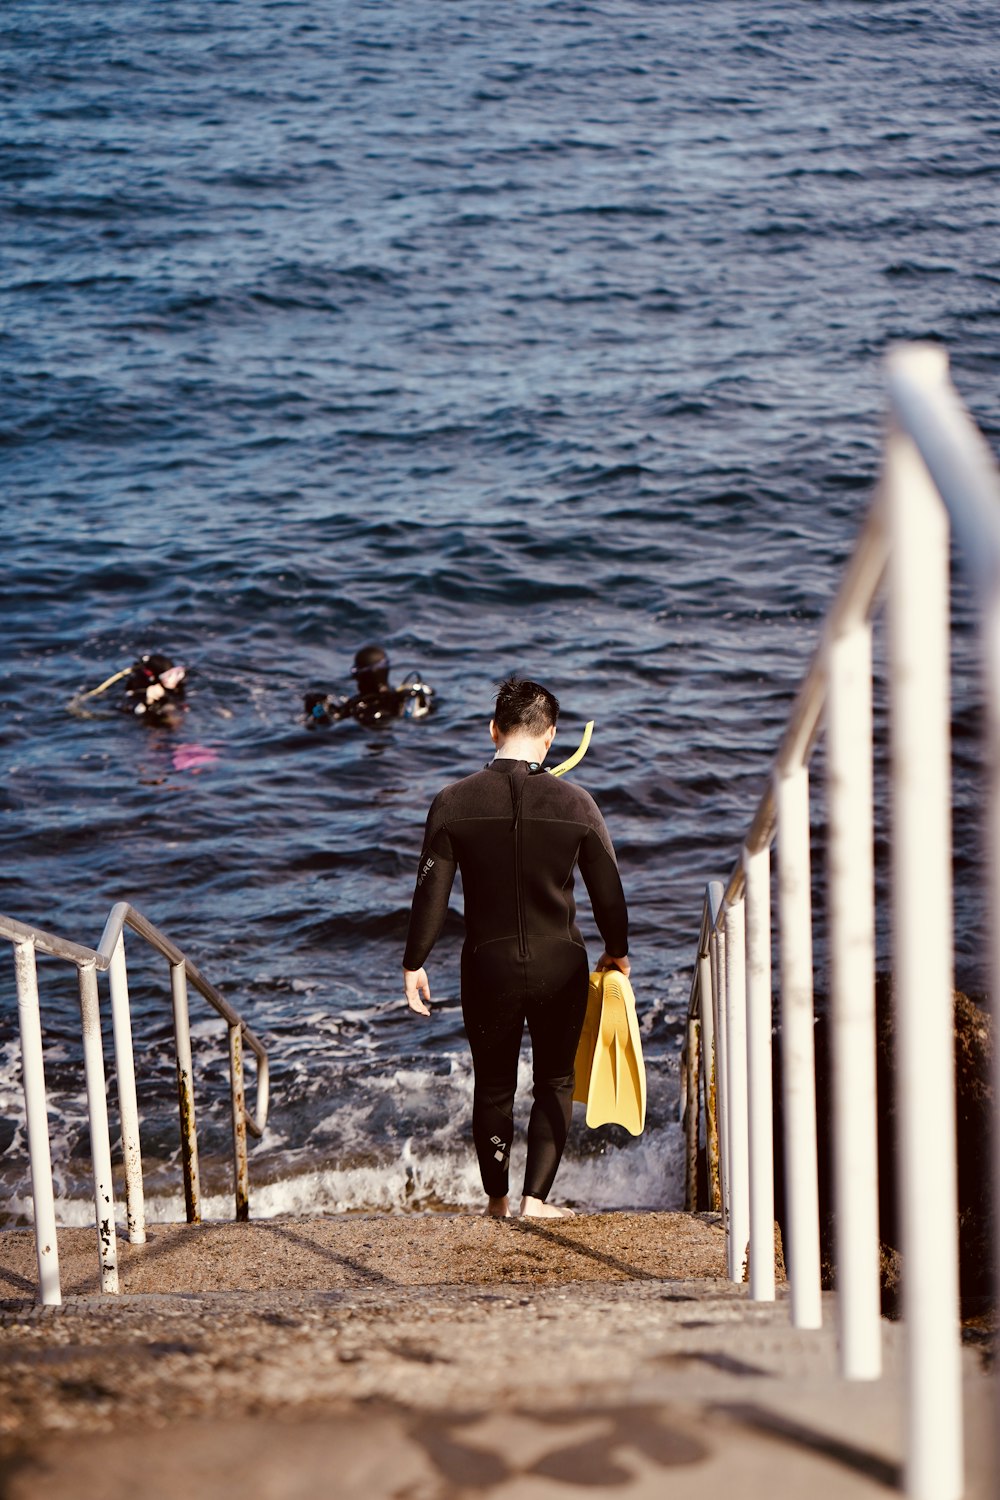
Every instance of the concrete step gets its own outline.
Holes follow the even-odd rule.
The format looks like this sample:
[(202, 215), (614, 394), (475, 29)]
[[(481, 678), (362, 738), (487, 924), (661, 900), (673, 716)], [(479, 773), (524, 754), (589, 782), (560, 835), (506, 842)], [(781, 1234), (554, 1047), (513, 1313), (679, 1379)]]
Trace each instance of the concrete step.
[[(884, 1323), (885, 1374), (878, 1382), (847, 1386), (837, 1375), (834, 1300), (824, 1298), (825, 1328), (813, 1334), (791, 1329), (783, 1287), (775, 1304), (750, 1304), (745, 1288), (691, 1268), (722, 1253), (718, 1223), (684, 1215), (599, 1215), (551, 1225), (487, 1223), (469, 1216), (381, 1217), (156, 1228), (148, 1247), (122, 1247), (123, 1296), (98, 1296), (93, 1236), (69, 1231), (63, 1253), (67, 1299), (61, 1309), (40, 1309), (29, 1300), (29, 1238), (18, 1230), (0, 1236), (0, 1491), (10, 1500), (185, 1495), (294, 1500), (303, 1497), (554, 1500), (576, 1493), (639, 1500), (723, 1494), (756, 1497), (884, 1496), (897, 1486), (903, 1459), (903, 1327)], [(964, 1352), (969, 1500), (994, 1497), (992, 1384), (976, 1349)], [(71, 1292), (71, 1277), (90, 1275), (91, 1289)]]

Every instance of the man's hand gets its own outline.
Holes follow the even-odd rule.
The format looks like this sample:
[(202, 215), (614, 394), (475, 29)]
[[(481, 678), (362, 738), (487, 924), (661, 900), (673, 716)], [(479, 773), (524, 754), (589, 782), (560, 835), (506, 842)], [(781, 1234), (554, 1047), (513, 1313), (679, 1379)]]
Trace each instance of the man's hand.
[(404, 993), (408, 1007), (416, 1013), (428, 1017), (431, 1013), (428, 1003), (431, 998), (429, 982), (425, 969), (421, 967), (419, 970), (413, 971), (404, 968), (403, 972), (404, 980)]
[(605, 950), (597, 964), (597, 972), (602, 972), (612, 969), (617, 969), (627, 978), (630, 973), (630, 962), (628, 956), (618, 957), (611, 956)]

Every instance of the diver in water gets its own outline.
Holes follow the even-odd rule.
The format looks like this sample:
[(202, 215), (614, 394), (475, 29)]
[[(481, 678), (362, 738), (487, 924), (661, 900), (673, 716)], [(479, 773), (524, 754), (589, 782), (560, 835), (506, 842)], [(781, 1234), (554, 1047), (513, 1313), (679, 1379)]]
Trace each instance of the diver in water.
[(122, 697), (112, 706), (118, 710), (160, 725), (175, 723), (184, 708), (186, 669), (161, 653), (146, 653), (132, 664), (115, 673), (95, 688), (77, 693), (68, 704), (69, 710), (81, 717), (94, 717), (93, 711), (87, 705), (117, 683), (124, 681)]
[(389, 685), (390, 662), (381, 646), (370, 645), (357, 652), (351, 674), (355, 680), (358, 691), (351, 697), (335, 696), (319, 691), (311, 691), (304, 696), (305, 720), (310, 727), (353, 718), (364, 725), (371, 726), (396, 717), (421, 718), (432, 712), (433, 689), (421, 680), (416, 673), (410, 673), (396, 689)]
[(173, 663), (165, 654), (145, 654), (134, 663), (124, 682), (124, 696), (120, 706), (123, 711), (161, 721), (174, 716), (184, 697), (186, 668)]

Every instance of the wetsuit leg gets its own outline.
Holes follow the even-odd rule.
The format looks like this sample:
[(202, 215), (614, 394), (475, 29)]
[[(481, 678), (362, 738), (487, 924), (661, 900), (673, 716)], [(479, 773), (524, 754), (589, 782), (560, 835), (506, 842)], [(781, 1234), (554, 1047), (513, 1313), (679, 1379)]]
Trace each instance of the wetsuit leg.
[[(513, 1106), (525, 1016), (523, 963), (510, 964), (506, 954), (496, 953), (485, 959), (481, 953), (462, 953), (462, 1003), (464, 1020), (472, 1054), (474, 1072), (473, 1135), (484, 1189), (490, 1197), (502, 1197), (508, 1194), (509, 1155), (514, 1133)], [(506, 944), (489, 944), (486, 950), (501, 949)]]
[(589, 971), (585, 949), (573, 943), (532, 939), (530, 959), (519, 957), (516, 940), (494, 942), (462, 955), (462, 1005), (474, 1066), (473, 1133), (484, 1189), (491, 1196), (507, 1195), (509, 1154), (513, 1136), (513, 1107), (523, 1028), (527, 1018), (532, 1044), (534, 1099), (528, 1126), (525, 1195), (544, 1199), (550, 1190), (562, 1157), (571, 1118), (575, 1055), (586, 1011)]
[[(572, 1116), (575, 1056), (586, 1012), (589, 982), (589, 967), (585, 951), (567, 943), (552, 945), (556, 951), (541, 955), (533, 942), (532, 985), (526, 1013), (532, 1046), (534, 1100), (527, 1131), (527, 1157), (523, 1195), (544, 1200), (550, 1191), (562, 1157)], [(548, 977), (551, 988), (541, 989), (537, 980)]]

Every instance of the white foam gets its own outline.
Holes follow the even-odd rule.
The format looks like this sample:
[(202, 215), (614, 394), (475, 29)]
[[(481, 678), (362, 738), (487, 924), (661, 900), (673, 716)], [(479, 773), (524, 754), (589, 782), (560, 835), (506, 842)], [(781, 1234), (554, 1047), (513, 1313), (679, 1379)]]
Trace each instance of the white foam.
[[(451, 1150), (427, 1149), (427, 1142), (408, 1140), (393, 1160), (307, 1170), (251, 1187), (251, 1215), (262, 1220), (281, 1215), (313, 1216), (357, 1212), (398, 1213), (476, 1209), (483, 1205), (483, 1193), (473, 1151), (464, 1143)], [(564, 1158), (553, 1198), (585, 1211), (679, 1209), (682, 1199), (683, 1136), (679, 1126), (671, 1126), (619, 1146), (606, 1145), (597, 1155)], [(184, 1194), (151, 1192), (146, 1199), (146, 1213), (149, 1223), (184, 1221)], [(77, 1228), (94, 1224), (93, 1198), (59, 1197), (56, 1202), (57, 1223)], [(201, 1208), (204, 1219), (231, 1219), (234, 1210), (231, 1192), (204, 1194)], [(12, 1216), (33, 1217), (31, 1193), (11, 1195), (7, 1209)], [(512, 1152), (512, 1185), (516, 1194), (523, 1167), (523, 1141)], [(116, 1223), (125, 1225), (124, 1205), (116, 1202)]]
[[(253, 1216), (476, 1209), (484, 1198), (469, 1135), (473, 1089), (471, 1060), (465, 1047), (389, 1067), (358, 1067), (357, 1042), (352, 1042), (354, 1067), (342, 1077), (324, 1052), (327, 1069), (319, 1074), (307, 1048), (286, 1048), (284, 1101), (278, 1096), (264, 1140), (250, 1145), (251, 1204)], [(674, 1119), (675, 1063), (661, 1057), (648, 1069), (649, 1111), (646, 1134), (634, 1140), (619, 1132), (588, 1133), (579, 1105), (553, 1197), (580, 1209), (669, 1209), (680, 1205), (683, 1193), (683, 1140)], [(84, 1096), (75, 1090), (50, 1089), (53, 1170), (59, 1223), (81, 1225), (94, 1222)], [(157, 1143), (144, 1160), (149, 1221), (182, 1221), (184, 1213), (180, 1167), (172, 1143), (176, 1138), (176, 1104), (166, 1096), (155, 1101), (143, 1100), (142, 1137)], [(0, 1050), (0, 1103), (16, 1127), (0, 1175), (5, 1192), (4, 1222), (31, 1215), (31, 1187), (27, 1161), (16, 1041)], [(222, 1154), (229, 1103), (224, 1087), (199, 1098), (204, 1217), (227, 1219), (232, 1217), (231, 1166)], [(531, 1064), (526, 1051), (519, 1065), (511, 1178), (514, 1195), (520, 1192), (524, 1160), (524, 1134), (531, 1097)], [(203, 1056), (224, 1059), (219, 1037), (202, 1041)], [(324, 1018), (330, 1030), (340, 1026), (346, 1017)]]
[(659, 1210), (679, 1210), (683, 1205), (684, 1189), (683, 1170), (685, 1141), (679, 1124), (671, 1124), (657, 1131), (647, 1133), (621, 1147), (607, 1146), (597, 1155), (586, 1157), (567, 1156), (561, 1165), (554, 1195), (554, 1199), (592, 1210), (628, 1209)]

